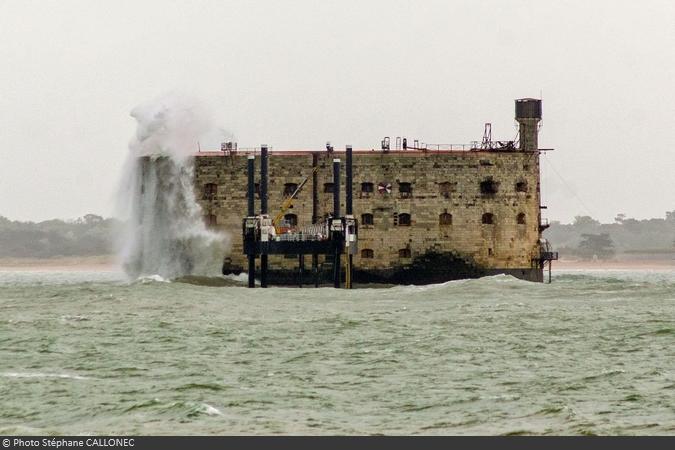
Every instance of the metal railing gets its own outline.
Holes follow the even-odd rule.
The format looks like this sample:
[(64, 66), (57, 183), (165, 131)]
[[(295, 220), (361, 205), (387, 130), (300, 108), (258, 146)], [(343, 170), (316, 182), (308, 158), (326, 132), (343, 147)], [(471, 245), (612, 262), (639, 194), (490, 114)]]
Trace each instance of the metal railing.
[(558, 260), (559, 254), (558, 252), (547, 251), (543, 251), (541, 252), (540, 253), (540, 260), (545, 261), (547, 261)]
[(294, 242), (315, 241), (320, 241), (328, 239), (326, 235), (318, 234), (307, 234), (300, 232), (290, 232), (275, 236), (276, 241)]

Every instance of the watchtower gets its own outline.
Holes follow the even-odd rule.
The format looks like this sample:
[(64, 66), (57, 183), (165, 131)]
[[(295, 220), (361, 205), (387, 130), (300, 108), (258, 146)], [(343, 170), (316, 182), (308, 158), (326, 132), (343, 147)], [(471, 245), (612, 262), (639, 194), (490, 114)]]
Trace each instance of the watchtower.
[(538, 131), (539, 123), (542, 118), (542, 103), (541, 99), (527, 98), (515, 100), (515, 119), (519, 124), (519, 131), (520, 151), (538, 151)]

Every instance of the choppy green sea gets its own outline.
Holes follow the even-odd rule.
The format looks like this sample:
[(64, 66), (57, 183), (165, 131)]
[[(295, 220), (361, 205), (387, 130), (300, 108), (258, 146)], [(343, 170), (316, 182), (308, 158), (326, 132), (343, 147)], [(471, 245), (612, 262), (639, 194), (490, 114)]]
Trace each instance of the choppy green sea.
[(600, 271), (595, 272), (556, 272), (551, 285), (530, 283), (503, 276), (420, 287), (413, 286), (356, 290), (217, 287), (145, 279), (129, 283), (116, 273), (0, 272), (0, 434), (635, 434), (675, 434), (675, 273)]

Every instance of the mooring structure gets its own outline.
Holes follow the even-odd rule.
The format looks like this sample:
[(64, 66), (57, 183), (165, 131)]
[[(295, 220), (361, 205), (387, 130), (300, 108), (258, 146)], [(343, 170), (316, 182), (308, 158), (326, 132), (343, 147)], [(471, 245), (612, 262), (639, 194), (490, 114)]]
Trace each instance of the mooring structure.
[[(242, 235), (244, 252), (248, 259), (248, 288), (255, 288), (256, 258), (260, 258), (260, 287), (268, 288), (269, 255), (297, 255), (298, 259), (300, 287), (302, 283), (305, 255), (312, 255), (312, 273), (315, 287), (319, 286), (318, 255), (325, 255), (327, 259), (332, 259), (332, 275), (334, 288), (340, 288), (342, 284), (343, 264), (344, 258), (344, 288), (352, 288), (353, 257), (358, 247), (358, 224), (353, 215), (352, 194), (352, 146), (346, 146), (345, 214), (341, 212), (340, 194), (341, 178), (341, 160), (337, 158), (333, 159), (333, 214), (321, 221), (318, 215), (317, 177), (318, 154), (313, 154), (312, 190), (312, 224), (304, 227), (280, 227), (276, 218), (270, 217), (268, 206), (268, 171), (269, 157), (268, 146), (262, 145), (260, 153), (260, 180), (259, 185), (260, 211), (256, 214), (255, 201), (255, 155), (249, 155), (247, 162), (247, 190), (248, 200), (247, 217), (243, 218)], [(289, 196), (291, 201), (298, 194), (300, 187)]]

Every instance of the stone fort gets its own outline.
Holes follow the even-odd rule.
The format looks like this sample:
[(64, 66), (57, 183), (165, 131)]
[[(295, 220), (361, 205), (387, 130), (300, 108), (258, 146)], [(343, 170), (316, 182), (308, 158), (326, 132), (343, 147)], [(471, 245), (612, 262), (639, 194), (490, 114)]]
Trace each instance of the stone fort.
[[(555, 258), (540, 234), (548, 224), (542, 222), (540, 194), (540, 151), (538, 144), (538, 129), (541, 118), (541, 99), (516, 99), (515, 118), (520, 125), (517, 141), (493, 142), (487, 128), (483, 141), (465, 146), (430, 146), (397, 138), (393, 146), (386, 137), (377, 150), (353, 150), (353, 215), (358, 221), (358, 251), (353, 260), (356, 281), (418, 284), (502, 273), (533, 281), (543, 281), (543, 268)], [(247, 206), (247, 155), (257, 153), (256, 149), (237, 149), (230, 144), (215, 152), (201, 152), (195, 155), (195, 188), (207, 225), (231, 233), (233, 244), (223, 268), (224, 273), (242, 271), (247, 264), (241, 237), (242, 222)], [(300, 226), (320, 221), (331, 213), (333, 204), (332, 160), (343, 156), (341, 152), (328, 147), (320, 151), (294, 151), (274, 150), (270, 152), (268, 196), (271, 216), (275, 215), (280, 206), (305, 178), (310, 178), (283, 217), (288, 225)], [(298, 267), (298, 259), (287, 255), (270, 255), (270, 266), (292, 278)], [(312, 215), (315, 206), (318, 218)]]

